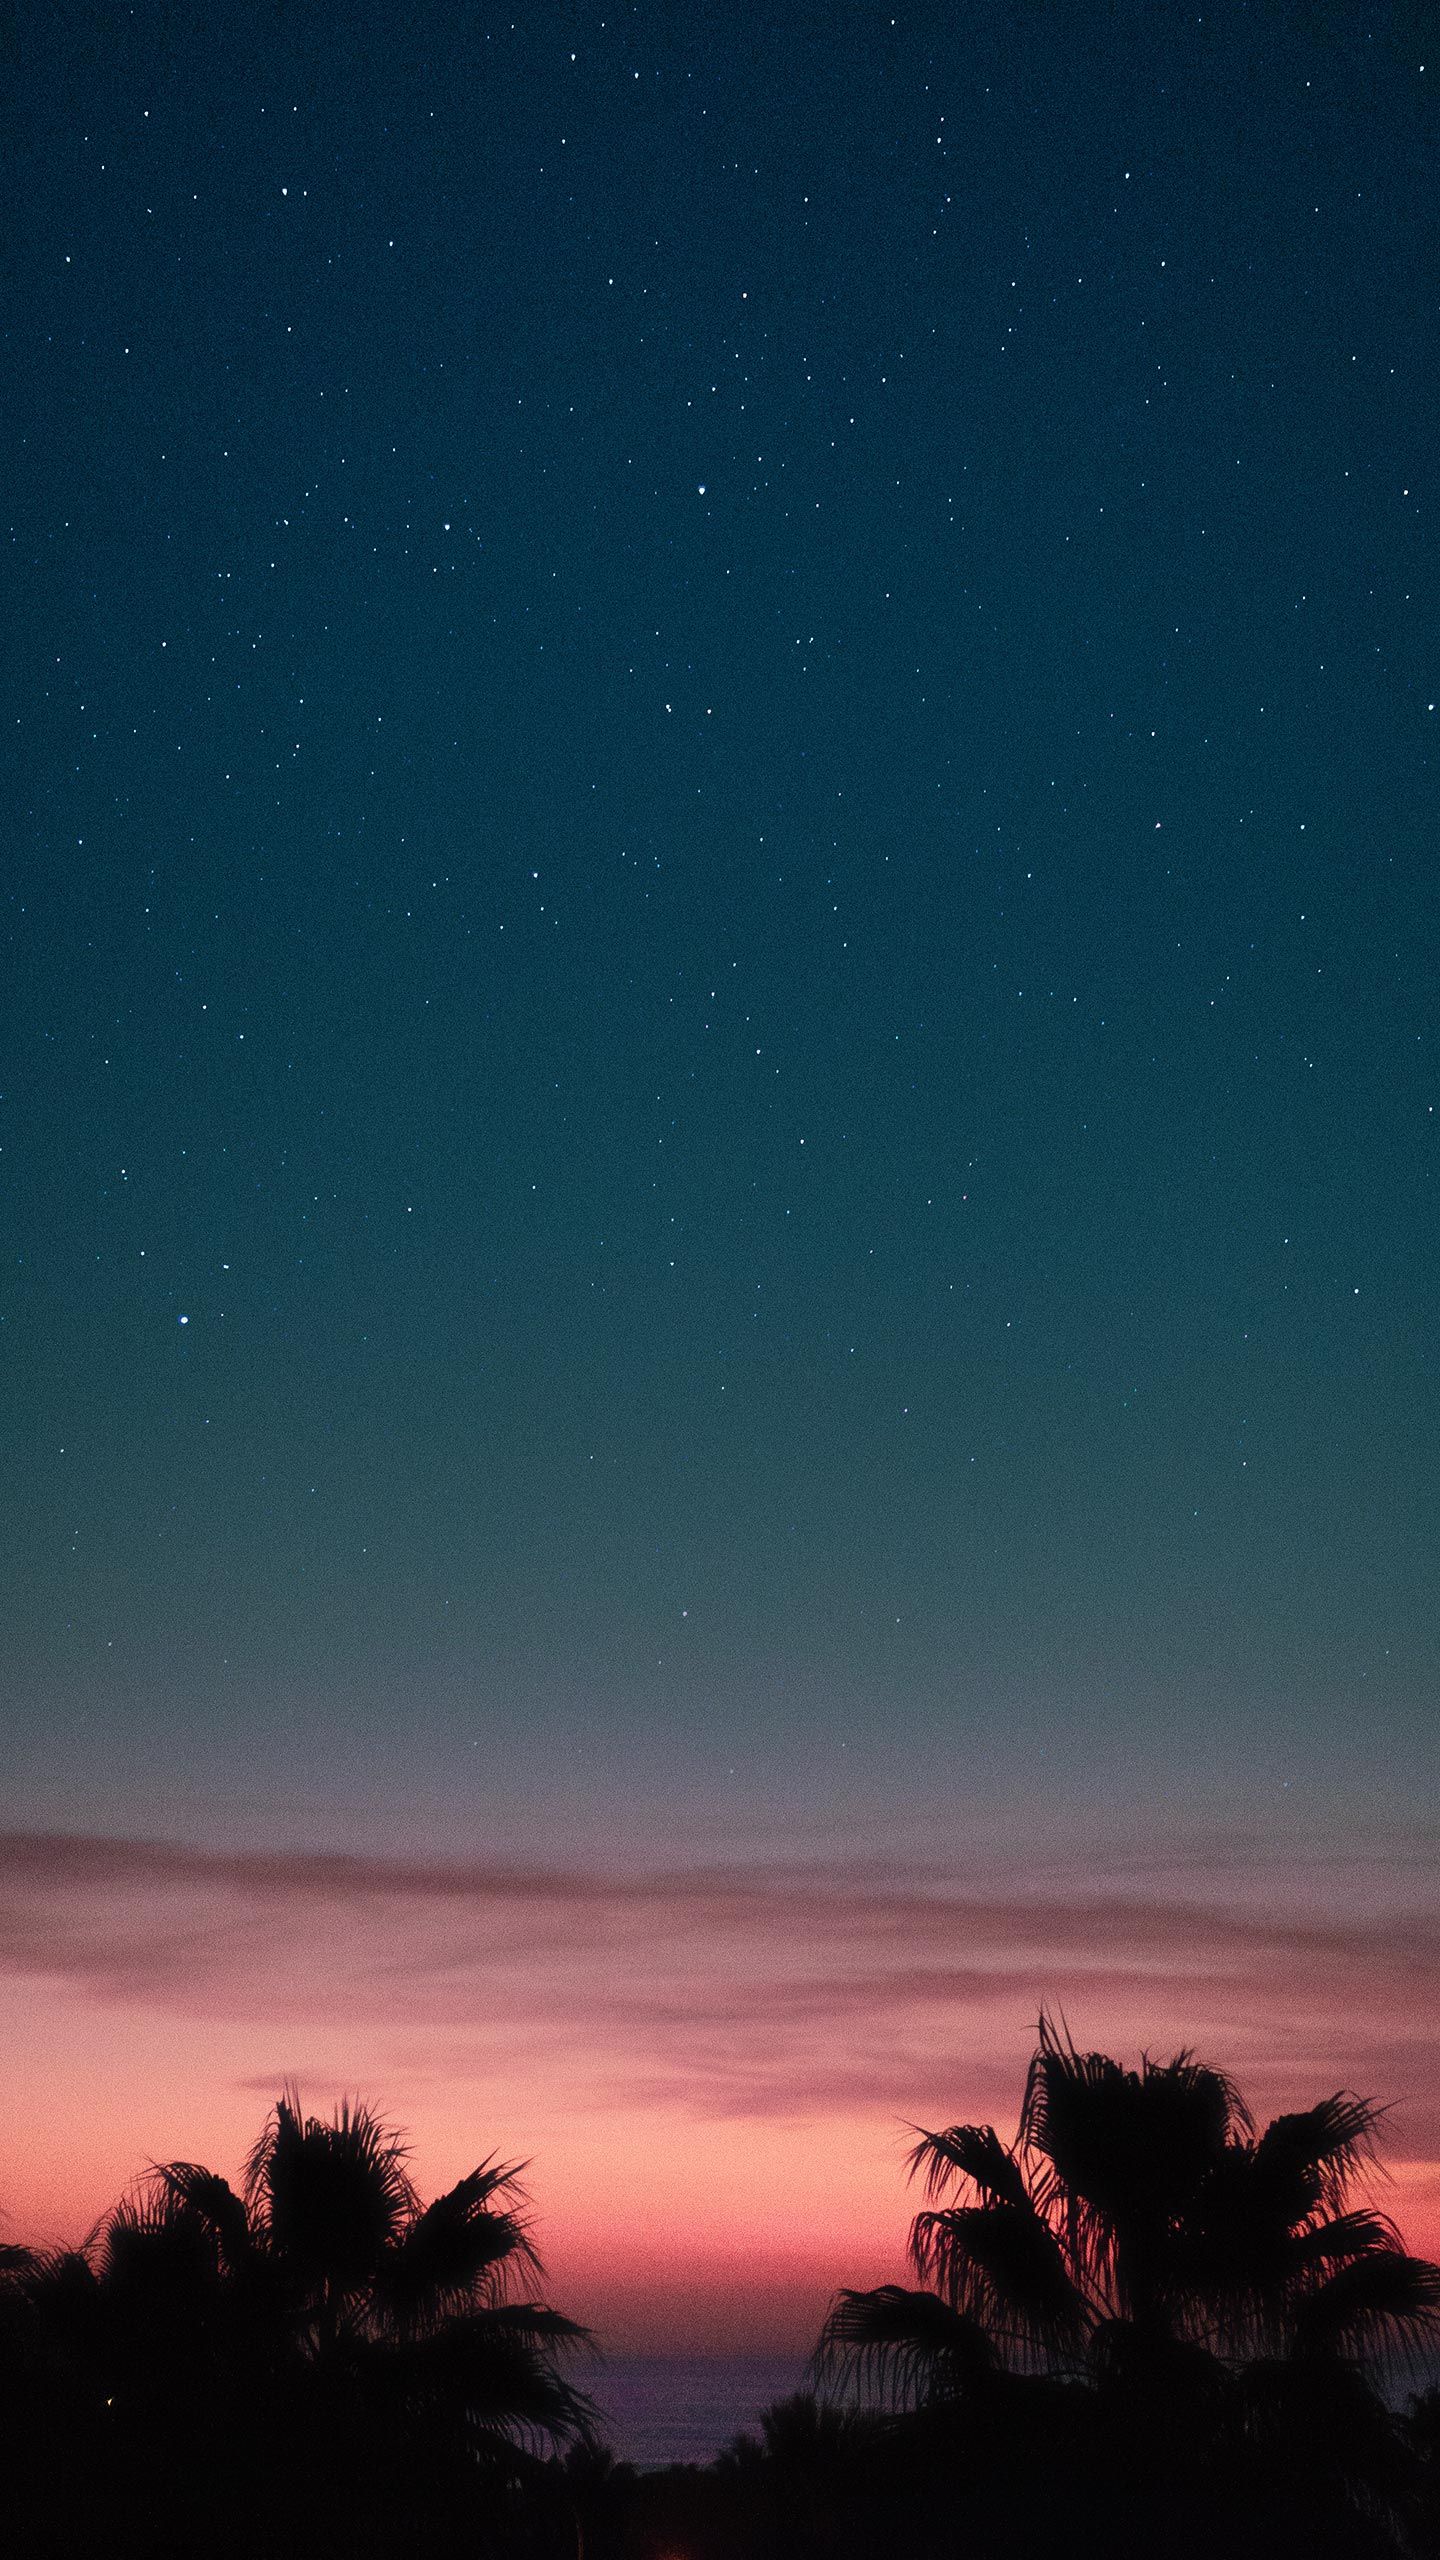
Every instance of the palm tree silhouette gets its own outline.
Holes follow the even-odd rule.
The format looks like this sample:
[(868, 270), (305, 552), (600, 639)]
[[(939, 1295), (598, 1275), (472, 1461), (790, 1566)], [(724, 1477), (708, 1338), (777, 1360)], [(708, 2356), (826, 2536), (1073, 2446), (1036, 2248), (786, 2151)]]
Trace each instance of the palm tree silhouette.
[(184, 2160), (157, 2165), (79, 2250), (29, 2258), (4, 2275), (0, 2346), (36, 2414), (36, 2441), (68, 2465), (77, 2548), (108, 2509), (146, 2511), (155, 2551), (313, 2550), (475, 2547), (477, 2517), (494, 2521), (547, 2450), (588, 2434), (593, 2412), (561, 2368), (588, 2333), (533, 2297), (540, 2271), (517, 2167), (488, 2159), (428, 2205), (415, 2194), (402, 2141), (364, 2104), (344, 2103), (329, 2119), (307, 2113), (289, 2088), (272, 2108), (238, 2189), (212, 2170)]
[(1353, 2196), (1372, 2155), (1382, 2110), (1344, 2091), (1257, 2130), (1232, 2081), (1186, 2052), (1130, 2070), (1104, 2054), (1079, 2052), (1065, 2031), (1042, 2015), (1013, 2144), (985, 2124), (921, 2132), (908, 2166), (923, 2181), (927, 2205), (913, 2220), (908, 2251), (921, 2287), (840, 2292), (823, 2331), (820, 2371), (862, 2379), (901, 2405), (956, 2398), (987, 2374), (1113, 2374), (1129, 2359), (1202, 2352), (1225, 2361), (1344, 2359), (1365, 2365), (1414, 2355), (1440, 2332), (1440, 2269), (1407, 2254), (1391, 2221)]
[(1392, 2551), (1406, 2492), (1401, 2439), (1377, 2386), (1386, 2366), (1415, 2360), (1440, 2331), (1440, 2269), (1407, 2254), (1391, 2222), (1356, 2196), (1382, 2116), (1372, 2104), (1344, 2091), (1258, 2130), (1233, 2083), (1186, 2052), (1130, 2070), (1104, 2054), (1082, 2052), (1043, 2015), (1013, 2143), (985, 2124), (921, 2132), (908, 2165), (925, 2190), (909, 2239), (916, 2284), (839, 2293), (824, 2327), (815, 2365), (821, 2382), (849, 2384), (890, 2411), (900, 2476), (933, 2500), (927, 2521), (909, 2525), (913, 2548), (945, 2547), (960, 2515), (977, 2548), (1027, 2527), (1026, 2551), (1073, 2527), (1076, 2513), (1102, 2520), (1107, 2553), (1264, 2552), (1269, 2560)]

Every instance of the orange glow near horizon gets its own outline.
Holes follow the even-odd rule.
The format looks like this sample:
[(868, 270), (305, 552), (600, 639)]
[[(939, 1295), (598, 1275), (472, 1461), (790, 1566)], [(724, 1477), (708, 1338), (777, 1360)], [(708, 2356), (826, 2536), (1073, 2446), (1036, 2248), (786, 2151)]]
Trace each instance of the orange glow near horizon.
[(549, 2292), (618, 2351), (807, 2351), (832, 2287), (903, 2273), (905, 2124), (1013, 2116), (1040, 2005), (1064, 2009), (1079, 2040), (1128, 2054), (1188, 2044), (1233, 2072), (1262, 2115), (1346, 2085), (1397, 2103), (1378, 2191), (1414, 2249), (1440, 2253), (1440, 2085), (1420, 2023), (1434, 2012), (1436, 1957), (1428, 1928), (1324, 1873), (1284, 1904), (1263, 1876), (1229, 1867), (1160, 1892), (1147, 1871), (1084, 1892), (853, 1863), (618, 1876), (361, 1859), (198, 1853), (140, 1843), (9, 1838), (0, 1848), (0, 2009), (18, 2095), (0, 2145), (0, 2203), (7, 2237), (76, 2239), (154, 2157), (194, 2156), (236, 2175), (271, 2098), (287, 2077), (319, 2108), (358, 2089), (410, 2134), (417, 2184), (434, 2192), (489, 2152), (525, 2161)]

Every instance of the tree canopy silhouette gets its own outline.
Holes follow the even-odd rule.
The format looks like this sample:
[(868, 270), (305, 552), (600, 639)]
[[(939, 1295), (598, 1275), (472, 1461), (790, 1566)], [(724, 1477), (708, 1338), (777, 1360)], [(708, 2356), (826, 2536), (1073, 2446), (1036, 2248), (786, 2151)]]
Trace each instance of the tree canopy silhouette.
[(413, 2190), (404, 2144), (366, 2105), (346, 2103), (328, 2118), (307, 2113), (290, 2089), (273, 2106), (238, 2189), (213, 2170), (183, 2160), (157, 2165), (79, 2251), (21, 2254), (3, 2277), (5, 2381), (29, 2412), (37, 2527), (58, 2535), (60, 2510), (79, 2525), (141, 2496), (154, 2552), (291, 2549), (383, 2550), (423, 2529), (434, 2549), (495, 2539), (539, 2455), (586, 2432), (593, 2413), (561, 2367), (587, 2333), (533, 2296), (540, 2272), (517, 2167), (487, 2160), (428, 2205)]
[(1346, 2091), (1259, 2127), (1230, 2079), (1186, 2052), (1126, 2068), (1042, 2017), (1013, 2140), (975, 2123), (917, 2132), (909, 2169), (922, 2190), (909, 2237), (913, 2282), (836, 2295), (816, 2359), (826, 2397), (783, 2402), (711, 2465), (637, 2474), (607, 2457), (565, 2361), (586, 2334), (546, 2302), (519, 2167), (489, 2157), (430, 2203), (416, 2194), (404, 2142), (364, 2104), (313, 2115), (289, 2089), (273, 2105), (237, 2184), (193, 2161), (156, 2164), (78, 2250), (0, 2249), (0, 2460), (7, 2547), (28, 2560), (78, 2560), (100, 2549), (170, 2560), (384, 2560), (419, 2550), (443, 2560), (893, 2560), (1053, 2559), (1154, 2560), (1405, 2560), (1440, 2552), (1440, 2400), (1420, 2396), (1402, 2419), (1379, 2388), (1440, 2339), (1440, 2270), (1412, 2256), (1366, 2193), (1381, 2111)]
[(924, 2290), (888, 2287), (838, 2296), (822, 2342), (822, 2365), (832, 2376), (852, 2367), (900, 2398), (949, 2396), (982, 2371), (1076, 2373), (1131, 2351), (1194, 2347), (1227, 2360), (1332, 2356), (1368, 2363), (1410, 2359), (1440, 2333), (1440, 2269), (1407, 2253), (1392, 2222), (1354, 2193), (1372, 2158), (1382, 2111), (1346, 2091), (1257, 2129), (1233, 2082), (1186, 2052), (1128, 2069), (1104, 2054), (1083, 2052), (1047, 2017), (1042, 2017), (1013, 2143), (986, 2124), (922, 2131), (908, 2163), (927, 2200), (911, 2225), (910, 2260)]
[(1136, 2548), (1152, 2534), (1175, 2542), (1175, 2484), (1187, 2480), (1188, 2517), (1215, 2530), (1218, 2505), (1279, 2548), (1333, 2547), (1392, 2513), (1397, 2439), (1376, 2386), (1440, 2340), (1440, 2269), (1407, 2253), (1393, 2223), (1360, 2194), (1382, 2117), (1374, 2104), (1343, 2091), (1258, 2129), (1232, 2081), (1188, 2052), (1126, 2068), (1106, 2054), (1080, 2051), (1060, 2025), (1042, 2016), (1012, 2142), (988, 2124), (921, 2131), (908, 2165), (925, 2198), (911, 2225), (909, 2253), (917, 2283), (838, 2293), (815, 2360), (818, 2376), (910, 2417), (914, 2443), (967, 2443), (972, 2473), (986, 2462), (1012, 2500), (1022, 2473), (1032, 2510), (1046, 2463), (1060, 2459), (1135, 2521)]

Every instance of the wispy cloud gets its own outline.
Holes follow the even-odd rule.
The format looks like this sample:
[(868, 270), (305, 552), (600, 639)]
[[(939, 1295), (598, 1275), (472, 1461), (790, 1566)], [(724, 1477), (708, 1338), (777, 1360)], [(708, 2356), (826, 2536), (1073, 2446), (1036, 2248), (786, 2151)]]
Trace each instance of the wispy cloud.
[(676, 2106), (718, 2118), (920, 2109), (942, 2101), (963, 2051), (971, 2077), (1013, 2079), (1025, 2032), (1042, 2002), (1064, 2004), (1086, 2036), (1202, 2043), (1246, 2069), (1259, 2067), (1280, 2095), (1343, 2079), (1407, 2100), (1407, 2144), (1440, 2147), (1440, 2090), (1422, 2026), (1440, 2004), (1440, 1935), (1428, 1842), (1360, 1885), (1323, 1856), (1279, 1870), (1222, 1842), (1178, 1871), (1116, 1864), (1097, 1887), (1052, 1866), (1027, 1877), (961, 1877), (940, 1864), (847, 1857), (628, 1870), (201, 1848), (150, 1840), (15, 1832), (0, 1836), (0, 1977), (60, 1985), (105, 2005), (253, 2022), (279, 2045), (303, 2037), (306, 2022), (384, 2022), (421, 2068), (476, 2078), (540, 2069), (567, 2074), (574, 2104)]

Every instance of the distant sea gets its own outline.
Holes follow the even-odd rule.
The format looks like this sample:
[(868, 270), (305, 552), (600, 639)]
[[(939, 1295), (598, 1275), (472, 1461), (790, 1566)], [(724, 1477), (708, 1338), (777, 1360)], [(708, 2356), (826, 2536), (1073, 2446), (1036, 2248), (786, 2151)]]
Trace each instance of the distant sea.
[[(710, 2461), (742, 2431), (757, 2433), (760, 2412), (807, 2386), (805, 2359), (765, 2357), (712, 2358), (612, 2357), (582, 2384), (603, 2413), (602, 2435), (618, 2457), (641, 2468)], [(1440, 2358), (1421, 2357), (1413, 2368), (1391, 2376), (1385, 2396), (1402, 2409), (1414, 2392), (1440, 2389)]]
[(756, 2431), (760, 2411), (805, 2387), (804, 2358), (710, 2358), (612, 2357), (582, 2384), (604, 2414), (604, 2435), (619, 2457), (640, 2467), (709, 2462), (740, 2430)]

